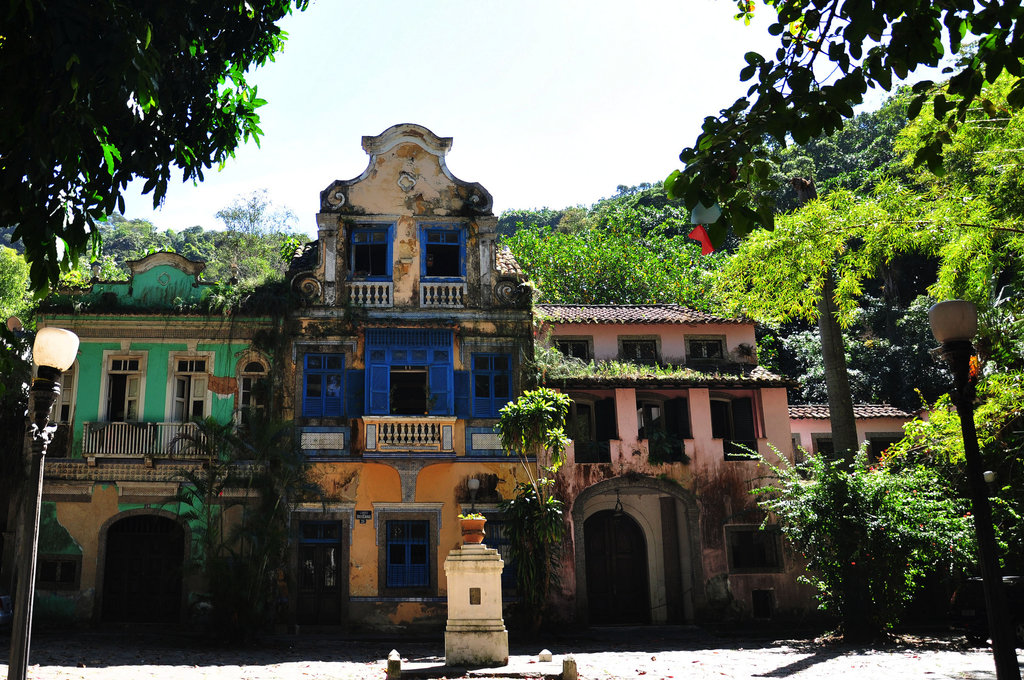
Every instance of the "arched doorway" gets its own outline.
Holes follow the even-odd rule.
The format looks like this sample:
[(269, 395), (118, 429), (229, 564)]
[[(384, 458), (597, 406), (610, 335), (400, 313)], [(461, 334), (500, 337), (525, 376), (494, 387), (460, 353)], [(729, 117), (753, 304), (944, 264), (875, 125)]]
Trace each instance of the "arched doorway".
[(627, 513), (603, 509), (586, 519), (584, 525), (587, 595), (590, 622), (596, 624), (641, 624), (650, 622), (647, 551), (642, 529)]
[(113, 523), (107, 531), (103, 586), (102, 617), (105, 622), (167, 623), (179, 621), (182, 601), (182, 572), (185, 550), (185, 535), (181, 526), (173, 519), (151, 514), (139, 514), (126, 517)]

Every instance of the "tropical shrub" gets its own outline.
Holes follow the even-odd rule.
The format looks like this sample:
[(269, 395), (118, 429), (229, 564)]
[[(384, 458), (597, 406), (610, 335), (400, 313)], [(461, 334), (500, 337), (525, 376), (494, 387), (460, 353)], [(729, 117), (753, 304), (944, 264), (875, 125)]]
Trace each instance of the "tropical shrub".
[(973, 548), (972, 520), (965, 501), (953, 494), (936, 474), (924, 465), (895, 470), (883, 464), (869, 466), (863, 449), (851, 464), (817, 455), (809, 455), (804, 465), (777, 467), (763, 460), (774, 477), (766, 486), (755, 490), (761, 507), (773, 515), (784, 534), (807, 561), (807, 574), (802, 578), (817, 589), (820, 608), (841, 618), (848, 627), (851, 620), (847, 609), (853, 601), (865, 609), (853, 619), (866, 629), (842, 632), (852, 637), (879, 637), (892, 628), (929, 570), (955, 570), (970, 561)]

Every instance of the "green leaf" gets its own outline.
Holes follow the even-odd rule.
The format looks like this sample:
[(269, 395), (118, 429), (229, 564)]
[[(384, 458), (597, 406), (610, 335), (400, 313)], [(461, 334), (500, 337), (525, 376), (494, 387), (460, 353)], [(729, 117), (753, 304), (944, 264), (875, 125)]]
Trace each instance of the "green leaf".
[(101, 142), (101, 146), (108, 173), (113, 176), (114, 172), (114, 160), (121, 161), (121, 155), (119, 150), (114, 145)]

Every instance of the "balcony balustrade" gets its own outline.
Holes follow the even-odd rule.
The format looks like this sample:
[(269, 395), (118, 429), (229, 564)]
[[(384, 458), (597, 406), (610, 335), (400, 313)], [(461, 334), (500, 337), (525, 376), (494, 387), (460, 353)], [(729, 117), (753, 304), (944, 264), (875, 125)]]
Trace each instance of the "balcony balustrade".
[(371, 453), (421, 452), (454, 453), (453, 439), (454, 425), (456, 421), (455, 417), (432, 416), (415, 417), (411, 416), (363, 416), (365, 451)]
[(176, 445), (175, 438), (181, 435), (196, 435), (199, 426), (193, 422), (84, 422), (83, 429), (82, 454), (87, 458), (93, 459), (97, 457), (108, 458), (170, 457), (194, 459), (201, 456), (192, 451), (186, 451), (184, 447)]
[(393, 282), (381, 281), (350, 281), (348, 285), (349, 297), (352, 304), (365, 307), (372, 307), (387, 308), (393, 306)]
[(461, 308), (465, 307), (466, 287), (465, 282), (426, 282), (420, 281), (420, 306), (424, 308)]

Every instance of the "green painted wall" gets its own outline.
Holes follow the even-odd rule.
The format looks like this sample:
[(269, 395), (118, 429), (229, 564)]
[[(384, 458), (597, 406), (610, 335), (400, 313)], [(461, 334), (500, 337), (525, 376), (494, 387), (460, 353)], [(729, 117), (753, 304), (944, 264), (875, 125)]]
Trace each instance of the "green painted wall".
[(57, 519), (56, 502), (43, 502), (40, 508), (40, 523), (38, 545), (39, 554), (48, 555), (83, 555), (82, 549)]
[[(101, 393), (105, 351), (121, 353), (120, 343), (82, 341), (78, 358), (78, 376), (75, 396), (74, 439), (73, 450), (80, 456), (83, 423), (100, 421), (105, 417), (106, 395)], [(170, 362), (172, 355), (187, 353), (188, 348), (185, 342), (177, 340), (165, 342), (131, 342), (128, 351), (134, 354), (145, 352), (146, 357), (141, 418), (143, 422), (165, 422), (170, 420), (170, 410), (168, 402), (168, 390), (174, 387), (168, 383)], [(239, 358), (250, 346), (249, 342), (240, 340), (221, 343), (199, 343), (196, 348), (198, 352), (213, 352), (213, 361), (207, 368), (211, 376), (235, 378)], [(228, 422), (233, 416), (235, 405), (233, 394), (221, 394), (209, 391), (209, 415), (219, 422)], [(196, 335), (201, 337), (207, 324), (197, 324)], [(123, 320), (131, 324), (134, 318)]]
[(170, 307), (182, 304), (193, 304), (199, 301), (209, 293), (209, 284), (197, 284), (195, 277), (170, 265), (158, 265), (148, 271), (136, 274), (127, 282), (101, 282), (94, 284), (90, 292), (94, 295), (109, 293), (116, 295), (120, 305), (129, 306), (150, 307), (165, 306)]

